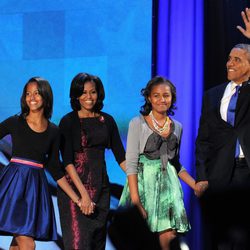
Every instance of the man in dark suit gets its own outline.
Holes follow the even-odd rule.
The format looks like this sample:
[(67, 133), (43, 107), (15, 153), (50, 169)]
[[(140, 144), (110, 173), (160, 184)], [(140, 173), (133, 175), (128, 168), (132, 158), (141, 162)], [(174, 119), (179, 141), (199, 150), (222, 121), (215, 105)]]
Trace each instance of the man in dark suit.
[(250, 80), (250, 45), (246, 44), (238, 44), (230, 52), (226, 66), (229, 83), (222, 84), (204, 93), (202, 111), (198, 134), (196, 141), (196, 167), (197, 181), (201, 188), (201, 192), (197, 193), (200, 197), (204, 226), (204, 249), (227, 250), (245, 250), (250, 249), (249, 238), (250, 240), (250, 206), (247, 205), (250, 195)]

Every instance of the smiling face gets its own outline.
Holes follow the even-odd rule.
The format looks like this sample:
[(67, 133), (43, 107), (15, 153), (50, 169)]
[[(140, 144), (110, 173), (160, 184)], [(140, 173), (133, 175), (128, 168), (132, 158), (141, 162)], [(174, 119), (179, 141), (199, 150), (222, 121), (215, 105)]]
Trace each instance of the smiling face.
[(78, 98), (79, 100), (80, 105), (82, 110), (90, 112), (93, 112), (95, 104), (96, 104), (98, 96), (95, 85), (95, 83), (89, 81), (85, 83), (84, 86), (83, 94)]
[(165, 83), (160, 83), (162, 84), (158, 84), (153, 87), (152, 88), (149, 96), (148, 97), (149, 100), (152, 106), (152, 111), (163, 114), (167, 112), (167, 111), (170, 107), (172, 103), (172, 95), (170, 87)]
[(233, 81), (238, 84), (240, 84), (243, 82), (248, 80), (250, 76), (250, 65), (247, 51), (243, 49), (237, 48), (233, 48), (235, 49), (232, 49), (229, 55), (228, 60), (226, 65), (227, 69), (227, 76), (228, 80)]
[(35, 82), (31, 82), (27, 85), (25, 99), (30, 112), (40, 112), (42, 109), (43, 111), (43, 99), (39, 92), (37, 83)]

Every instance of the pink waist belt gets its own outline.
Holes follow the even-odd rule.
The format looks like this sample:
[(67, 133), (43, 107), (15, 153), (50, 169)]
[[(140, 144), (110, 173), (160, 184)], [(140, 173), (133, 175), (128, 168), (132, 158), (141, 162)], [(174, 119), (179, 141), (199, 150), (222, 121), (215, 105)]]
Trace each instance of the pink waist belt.
[(10, 162), (18, 163), (27, 165), (36, 167), (43, 168), (43, 164), (39, 163), (29, 160), (18, 158), (13, 157), (13, 158), (10, 159)]

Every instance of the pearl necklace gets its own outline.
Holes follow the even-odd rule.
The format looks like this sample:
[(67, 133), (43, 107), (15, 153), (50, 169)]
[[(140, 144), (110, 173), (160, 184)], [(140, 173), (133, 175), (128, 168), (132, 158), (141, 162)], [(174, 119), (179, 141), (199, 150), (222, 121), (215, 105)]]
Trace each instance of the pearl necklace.
[(166, 120), (163, 126), (161, 126), (154, 116), (152, 112), (152, 110), (149, 114), (150, 117), (152, 121), (153, 126), (156, 131), (161, 134), (169, 128), (169, 120), (170, 120), (168, 116), (167, 115)]

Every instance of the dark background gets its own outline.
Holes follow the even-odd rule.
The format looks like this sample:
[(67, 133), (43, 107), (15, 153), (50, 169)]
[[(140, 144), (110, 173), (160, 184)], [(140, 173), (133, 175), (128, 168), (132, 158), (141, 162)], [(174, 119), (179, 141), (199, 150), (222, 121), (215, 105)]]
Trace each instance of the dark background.
[(208, 89), (216, 85), (227, 81), (225, 65), (229, 54), (233, 46), (239, 43), (250, 43), (250, 41), (242, 35), (240, 31), (236, 27), (237, 25), (244, 26), (241, 15), (241, 11), (248, 7), (250, 8), (250, 1), (244, 0), (204, 0), (204, 90)]

